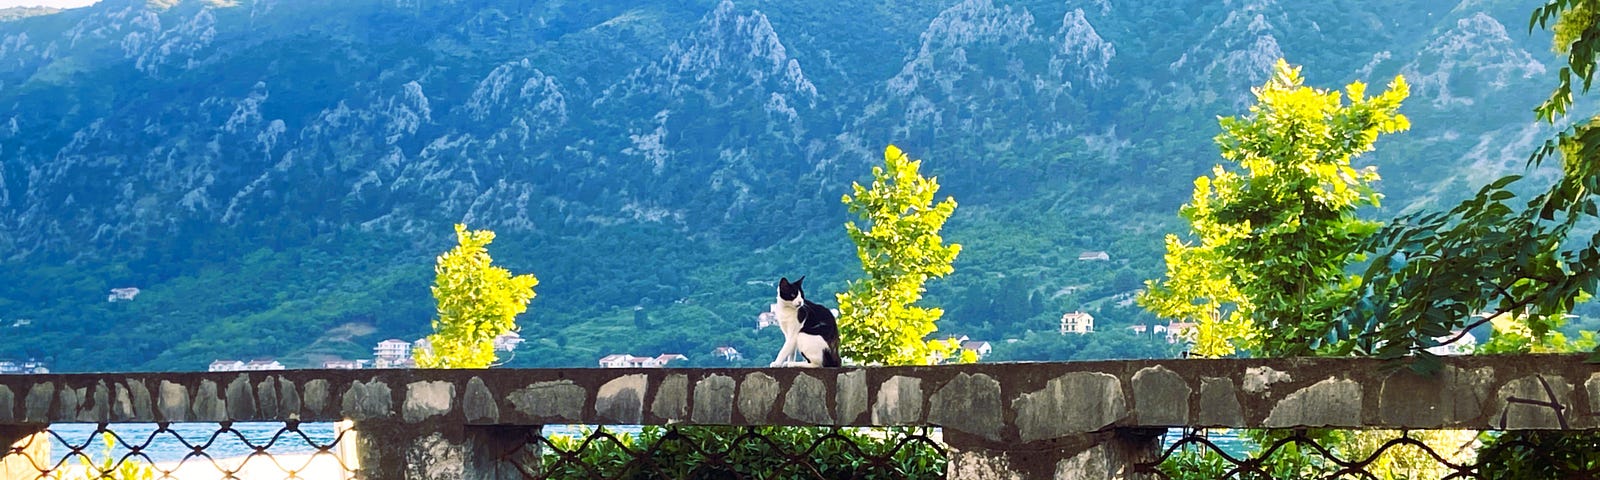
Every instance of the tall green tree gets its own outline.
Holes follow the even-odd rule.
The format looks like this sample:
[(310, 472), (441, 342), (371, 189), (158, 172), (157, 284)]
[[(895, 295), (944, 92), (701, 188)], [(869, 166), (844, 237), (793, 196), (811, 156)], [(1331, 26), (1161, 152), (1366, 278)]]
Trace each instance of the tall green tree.
[(1379, 135), (1409, 129), (1408, 119), (1397, 111), (1409, 90), (1403, 78), (1397, 76), (1383, 93), (1369, 98), (1363, 82), (1350, 83), (1342, 93), (1305, 86), (1299, 69), (1280, 59), (1266, 85), (1253, 89), (1257, 102), (1246, 116), (1221, 118), (1222, 133), (1215, 138), (1224, 159), (1239, 169), (1216, 165), (1211, 176), (1197, 178), (1193, 198), (1179, 213), (1189, 223), (1195, 244), (1170, 234), (1167, 238), (1167, 278), (1149, 281), (1139, 304), (1164, 317), (1195, 322), (1200, 327), (1194, 353), (1206, 356), (1228, 355), (1243, 347), (1263, 356), (1310, 354), (1308, 339), (1318, 338), (1358, 283), (1346, 273), (1362, 240), (1379, 228), (1379, 223), (1358, 218), (1357, 208), (1378, 205), (1380, 196), (1370, 185), (1379, 178), (1374, 168), (1355, 169), (1351, 159), (1372, 149)]
[(843, 356), (860, 363), (891, 365), (924, 364), (932, 356), (948, 357), (957, 347), (945, 341), (927, 339), (936, 329), (935, 323), (942, 315), (942, 309), (916, 306), (925, 291), (924, 284), (928, 279), (941, 277), (954, 271), (952, 264), (962, 248), (957, 244), (945, 244), (939, 232), (956, 207), (955, 199), (947, 197), (935, 205), (934, 198), (939, 187), (937, 179), (923, 177), (919, 172), (921, 160), (913, 160), (891, 144), (885, 151), (885, 165), (873, 167), (874, 180), (870, 189), (856, 183), (842, 201), (859, 220), (846, 223), (846, 229), (856, 247), (866, 277), (850, 283), (846, 292), (837, 295), (840, 312), (841, 348)]
[(455, 227), (458, 245), (436, 259), (435, 282), (431, 289), (436, 300), (438, 317), (431, 323), (435, 332), (427, 337), (430, 349), (415, 351), (416, 364), (424, 368), (486, 368), (495, 360), (493, 340), (497, 336), (516, 330), (515, 317), (525, 311), (529, 302), (535, 295), (534, 288), (539, 282), (533, 274), (513, 275), (509, 270), (493, 265), (487, 247), (496, 235), (490, 230), (468, 231), (465, 225), (458, 223)]
[(1445, 212), (1426, 211), (1400, 217), (1386, 225), (1365, 247), (1377, 255), (1364, 275), (1364, 294), (1349, 306), (1340, 324), (1328, 333), (1329, 340), (1340, 341), (1348, 349), (1385, 358), (1409, 358), (1412, 368), (1423, 372), (1438, 368), (1440, 361), (1424, 349), (1461, 339), (1450, 332), (1470, 329), (1506, 314), (1524, 325), (1532, 338), (1543, 338), (1577, 302), (1594, 295), (1600, 282), (1600, 236), (1571, 238), (1581, 222), (1600, 218), (1593, 193), (1600, 188), (1600, 117), (1567, 119), (1575, 91), (1587, 92), (1591, 86), (1600, 44), (1600, 2), (1593, 0), (1553, 0), (1533, 11), (1528, 29), (1542, 26), (1554, 29), (1554, 49), (1568, 64), (1557, 71), (1558, 85), (1548, 99), (1534, 109), (1535, 118), (1545, 122), (1569, 124), (1530, 155), (1529, 166), (1559, 160), (1563, 174), (1544, 191), (1518, 207), (1511, 185), (1522, 177), (1508, 175), (1482, 188), (1477, 194)]

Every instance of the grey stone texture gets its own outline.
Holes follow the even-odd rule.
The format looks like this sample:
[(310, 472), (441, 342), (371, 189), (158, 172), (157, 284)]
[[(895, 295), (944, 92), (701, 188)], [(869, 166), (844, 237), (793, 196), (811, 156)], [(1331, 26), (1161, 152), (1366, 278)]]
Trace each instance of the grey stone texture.
[(1139, 425), (1158, 425), (1181, 426), (1188, 424), (1189, 414), (1189, 398), (1193, 390), (1181, 376), (1163, 366), (1158, 365), (1138, 370), (1132, 377), (1133, 398), (1138, 402), (1136, 406)]
[(340, 408), (344, 415), (353, 420), (364, 420), (388, 418), (393, 414), (393, 400), (391, 390), (386, 383), (380, 380), (374, 379), (366, 383), (359, 380), (353, 381), (341, 397)]
[(607, 382), (601, 386), (596, 395), (595, 408), (597, 417), (626, 424), (639, 423), (643, 417), (644, 396), (648, 389), (648, 377), (643, 374), (632, 374), (618, 377)]
[(217, 383), (210, 380), (202, 380), (194, 398), (191, 411), (192, 419), (202, 421), (218, 422), (228, 420), (227, 403), (225, 399), (219, 397), (219, 388)]
[(133, 412), (133, 420), (144, 422), (150, 422), (155, 420), (152, 396), (144, 381), (130, 378), (126, 380), (125, 384), (129, 391), (132, 400)]
[(804, 373), (796, 375), (794, 382), (784, 397), (783, 413), (788, 417), (806, 424), (827, 425), (835, 423), (828, 412), (827, 397), (827, 387), (821, 380)]
[(55, 389), (54, 383), (46, 381), (34, 384), (28, 391), (25, 402), (25, 408), (24, 421), (30, 423), (46, 423), (50, 421), (49, 413)]
[(1573, 427), (1573, 417), (1576, 412), (1572, 398), (1573, 386), (1561, 376), (1535, 374), (1517, 378), (1506, 383), (1498, 390), (1495, 402), (1495, 414), (1488, 427), (1494, 429), (1511, 430), (1534, 429), (1568, 429)]
[(1379, 405), (1377, 411), (1382, 422), (1426, 428), (1467, 426), (1459, 419), (1473, 419), (1482, 415), (1482, 406), (1488, 396), (1488, 384), (1493, 372), (1485, 369), (1467, 370), (1447, 366), (1435, 375), (1422, 375), (1406, 369), (1397, 370), (1384, 378), (1379, 388)]
[(255, 390), (252, 386), (248, 374), (241, 373), (227, 385), (225, 397), (227, 401), (227, 418), (234, 419), (250, 419), (254, 417), (256, 412), (255, 403)]
[(687, 419), (687, 404), (688, 384), (687, 376), (682, 374), (668, 375), (659, 385), (651, 407), (652, 414), (665, 421), (674, 422)]
[(999, 382), (986, 374), (980, 373), (972, 375), (963, 372), (941, 387), (931, 396), (928, 422), (950, 429), (960, 430), (993, 441), (1000, 441), (1004, 425), (1002, 416), (1004, 412), (1001, 401), (1002, 388)]
[(1308, 387), (1303, 388), (1290, 394), (1274, 406), (1263, 424), (1271, 428), (1297, 427), (1354, 426), (1361, 425), (1362, 389), (1359, 383), (1346, 379), (1328, 378)]
[(500, 417), (498, 402), (481, 377), (473, 376), (468, 380), (463, 400), (463, 411), (467, 423), (472, 424), (497, 422)]
[(330, 390), (328, 380), (319, 378), (311, 380), (305, 383), (304, 407), (314, 414), (322, 415), (326, 415), (330, 406)]
[(1244, 423), (1241, 405), (1233, 381), (1226, 377), (1201, 377), (1200, 399), (1195, 420), (1198, 426), (1224, 426), (1239, 425)]
[(405, 398), (401, 408), (403, 420), (408, 423), (416, 423), (437, 416), (446, 414), (451, 411), (456, 390), (454, 384), (446, 381), (417, 381), (407, 385)]
[(867, 394), (866, 371), (858, 369), (847, 372), (841, 373), (836, 376), (836, 391), (835, 395), (837, 412), (836, 423), (846, 425), (855, 424), (859, 421), (861, 414), (867, 411)]
[(735, 382), (732, 377), (715, 374), (703, 378), (696, 383), (693, 396), (693, 408), (692, 419), (694, 423), (717, 425), (730, 424), (732, 420), (732, 414), (735, 389)]
[(551, 421), (574, 423), (582, 422), (583, 411), (587, 398), (587, 393), (585, 389), (569, 380), (557, 380), (535, 383), (509, 393), (509, 400), (518, 412), (536, 422)]
[(877, 400), (873, 407), (871, 424), (887, 426), (919, 424), (923, 422), (923, 398), (921, 378), (896, 375), (881, 384), (878, 391)]
[(779, 394), (782, 385), (773, 377), (759, 371), (745, 376), (739, 387), (737, 405), (740, 413), (745, 422), (758, 424), (767, 422), (767, 417)]
[(158, 421), (179, 422), (188, 421), (189, 417), (188, 413), (190, 401), (188, 390), (184, 385), (161, 379), (158, 391)]
[(1016, 423), (1023, 441), (1028, 442), (1099, 431), (1128, 416), (1127, 402), (1119, 378), (1113, 375), (1096, 372), (1071, 372), (1050, 380), (1044, 389), (1019, 396), (1011, 403), (1016, 412)]

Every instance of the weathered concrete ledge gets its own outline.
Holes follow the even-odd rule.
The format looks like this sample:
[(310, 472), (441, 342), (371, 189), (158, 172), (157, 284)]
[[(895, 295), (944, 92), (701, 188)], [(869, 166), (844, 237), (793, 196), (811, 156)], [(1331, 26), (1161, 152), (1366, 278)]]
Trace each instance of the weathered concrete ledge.
[(932, 425), (987, 442), (1034, 442), (1123, 428), (1182, 426), (1291, 428), (1295, 427), (1527, 429), (1600, 429), (1600, 368), (1575, 355), (1448, 357), (1440, 374), (1425, 378), (1371, 359), (1168, 360), (827, 369), (298, 370), (264, 372), (0, 375), (0, 425), (96, 422), (327, 421), (343, 420), (466, 425), (619, 424), (825, 425), (867, 426)]

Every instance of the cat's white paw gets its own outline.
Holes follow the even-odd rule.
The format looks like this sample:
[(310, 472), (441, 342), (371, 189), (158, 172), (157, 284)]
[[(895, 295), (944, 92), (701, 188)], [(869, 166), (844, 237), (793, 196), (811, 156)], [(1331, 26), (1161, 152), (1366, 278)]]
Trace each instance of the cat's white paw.
[(807, 362), (787, 362), (786, 366), (790, 367), (801, 368), (815, 368), (820, 366), (818, 365)]
[(769, 367), (774, 368), (785, 367), (788, 363), (780, 360), (776, 360), (769, 364)]

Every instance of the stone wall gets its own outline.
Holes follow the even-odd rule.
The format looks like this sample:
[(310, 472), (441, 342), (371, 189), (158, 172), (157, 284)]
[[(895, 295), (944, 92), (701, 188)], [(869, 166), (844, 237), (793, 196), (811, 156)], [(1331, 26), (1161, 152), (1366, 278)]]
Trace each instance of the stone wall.
[(1449, 357), (1442, 373), (1426, 378), (1367, 359), (1186, 360), (1008, 364), (842, 369), (296, 370), (259, 372), (35, 375), (0, 375), (0, 425), (84, 422), (319, 421), (391, 419), (407, 423), (435, 421), (473, 425), (608, 424), (821, 425), (937, 425), (996, 441), (1030, 441), (1121, 427), (1201, 426), (1286, 428), (1290, 427), (1536, 429), (1589, 429), (1600, 425), (1600, 370), (1574, 355)]
[[(1448, 357), (1443, 371), (1425, 377), (1369, 359), (1172, 360), (824, 369), (306, 370), (253, 372), (48, 375), (0, 375), (0, 426), (33, 426), (66, 422), (355, 421), (358, 431), (384, 431), (386, 439), (425, 437), (459, 456), (471, 457), (469, 445), (502, 442), (543, 424), (838, 425), (845, 426), (940, 425), (952, 449), (951, 470), (1012, 471), (1023, 477), (1059, 476), (1063, 465), (1110, 465), (1149, 453), (1152, 436), (1171, 426), (1258, 428), (1331, 427), (1353, 428), (1600, 429), (1600, 370), (1575, 355)], [(369, 465), (384, 464), (384, 453), (374, 452)]]

